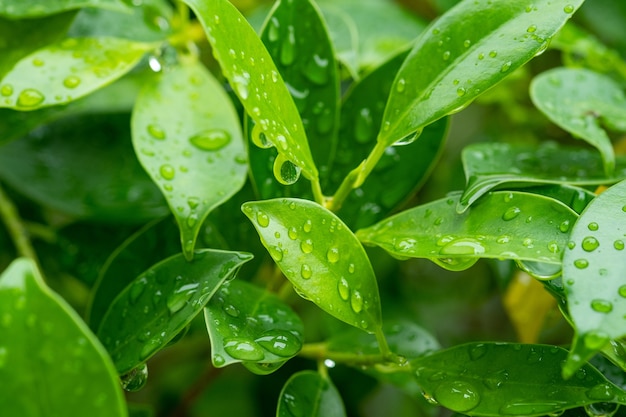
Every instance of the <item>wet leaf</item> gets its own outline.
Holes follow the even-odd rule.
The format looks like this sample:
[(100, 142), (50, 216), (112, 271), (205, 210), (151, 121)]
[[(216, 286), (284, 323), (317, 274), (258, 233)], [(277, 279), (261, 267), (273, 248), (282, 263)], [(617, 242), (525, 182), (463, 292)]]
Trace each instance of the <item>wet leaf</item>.
[(154, 44), (136, 42), (114, 38), (67, 38), (42, 48), (21, 59), (3, 78), (0, 91), (4, 91), (0, 106), (23, 111), (28, 111), (50, 106), (68, 103), (99, 89), (124, 75), (133, 68), (147, 51), (154, 48)]
[(567, 351), (556, 346), (501, 343), (471, 343), (453, 347), (412, 361), (411, 365), (415, 370), (418, 382), (424, 390), (426, 397), (451, 410), (470, 416), (540, 416), (599, 402), (626, 402), (626, 393), (606, 379), (598, 370), (587, 364), (572, 378), (566, 380), (561, 377), (561, 365), (567, 356)]
[(133, 144), (138, 158), (145, 169), (163, 193), (179, 225), (183, 250), (187, 259), (191, 259), (197, 237), (203, 221), (212, 209), (227, 200), (241, 188), (246, 178), (245, 151), (238, 117), (235, 110), (221, 86), (199, 61), (170, 68), (152, 82), (145, 85), (136, 102), (132, 119)]
[(127, 417), (126, 407), (115, 369), (104, 348), (72, 308), (59, 296), (46, 287), (33, 262), (22, 257), (13, 262), (0, 277), (0, 380), (4, 381), (0, 396), (3, 413), (11, 416), (32, 417), (55, 414), (68, 416), (89, 415), (95, 417)]
[(221, 284), (228, 279), (233, 277), (241, 265), (251, 259), (251, 254), (204, 249), (195, 252), (193, 261), (189, 262), (180, 254), (166, 259), (156, 264), (141, 274), (118, 295), (110, 305), (100, 324), (97, 335), (109, 352), (119, 373), (124, 374), (147, 360), (183, 330), (202, 309)]
[(461, 213), (483, 195), (493, 189), (504, 185), (517, 187), (548, 184), (588, 185), (614, 183), (626, 177), (626, 159), (618, 157), (615, 172), (609, 178), (605, 175), (601, 158), (597, 153), (586, 149), (562, 146), (547, 142), (538, 146), (518, 145), (499, 143), (486, 143), (470, 145), (464, 148), (462, 157), (467, 183), (465, 190), (457, 208)]
[(338, 391), (329, 379), (313, 371), (300, 371), (290, 377), (281, 392), (278, 404), (277, 417), (291, 417), (295, 416), (304, 417), (345, 417), (346, 415), (342, 400)]
[(326, 312), (342, 321), (371, 333), (377, 333), (381, 326), (381, 314), (378, 288), (372, 267), (363, 248), (353, 234), (338, 217), (318, 204), (307, 200), (291, 199), (277, 199), (245, 203), (242, 208), (244, 213), (252, 222), (261, 238), (263, 244), (299, 294), (313, 302)]
[(0, 16), (8, 17), (12, 19), (23, 18), (29, 18), (54, 14), (65, 11), (78, 9), (85, 7), (93, 7), (119, 11), (123, 12), (129, 10), (122, 0), (47, 0), (44, 2), (36, 0), (22, 0), (18, 1), (6, 0), (0, 1)]
[(214, 367), (223, 367), (240, 361), (253, 372), (259, 374), (266, 374), (272, 372), (298, 353), (302, 347), (304, 327), (299, 317), (281, 300), (276, 295), (244, 281), (234, 280), (223, 285), (210, 301), (205, 310), (205, 318), (211, 341), (212, 360)]
[(396, 77), (383, 117), (383, 127), (378, 136), (378, 142), (387, 146), (399, 141), (413, 140), (423, 127), (446, 115), (461, 109), (486, 90), (496, 84), (519, 67), (547, 48), (549, 40), (571, 16), (574, 11), (582, 4), (583, 0), (575, 0), (568, 3), (545, 0), (536, 1), (531, 4), (520, 2), (512, 3), (506, 0), (490, 1), (467, 1), (461, 2), (440, 17), (420, 35)]
[[(268, 18), (261, 34), (261, 38), (293, 98), (301, 118), (310, 146), (313, 159), (320, 172), (327, 172), (336, 147), (339, 105), (339, 84), (338, 73), (333, 50), (325, 24), (316, 6), (308, 0), (293, 2), (281, 1), (276, 4)], [(251, 117), (247, 117), (248, 137), (252, 142), (248, 147), (251, 169), (257, 190), (262, 199), (293, 195), (301, 196), (308, 191), (303, 187), (309, 184), (302, 184), (287, 188), (283, 187), (298, 179), (298, 175), (289, 175), (289, 169), (285, 173), (278, 164), (285, 160), (277, 157), (277, 149), (263, 149), (253, 145), (256, 139), (250, 136), (258, 132)]]
[(128, 129), (129, 119), (127, 114), (96, 114), (64, 118), (35, 130), (20, 140), (11, 142), (0, 148), (0, 177), (17, 191), (44, 206), (50, 207), (72, 216), (110, 222), (139, 223), (166, 215), (167, 207), (158, 190), (143, 171), (132, 153)]
[(446, 269), (461, 270), (473, 265), (478, 258), (513, 259), (517, 261), (531, 261), (559, 265), (569, 237), (568, 231), (577, 219), (576, 213), (559, 201), (533, 194), (503, 191), (487, 194), (466, 212), (459, 214), (454, 209), (459, 200), (459, 194), (412, 208), (388, 218), (368, 228), (359, 230), (356, 236), (364, 243), (380, 246), (393, 255), (402, 258), (429, 258)]
[(524, 191), (527, 192), (541, 195), (555, 199), (563, 203), (568, 206), (578, 214), (580, 214), (584, 209), (596, 196), (593, 192), (582, 188), (565, 184), (556, 184), (552, 185), (547, 185), (524, 188)]
[[(263, 147), (275, 146), (281, 156), (301, 169), (306, 178), (314, 181), (318, 180), (318, 171), (313, 160), (302, 122), (290, 93), (265, 47), (253, 29), (235, 7), (228, 0), (213, 0), (208, 2), (200, 0), (183, 0), (195, 13), (204, 28), (216, 59), (220, 64), (224, 75), (230, 82), (248, 114), (258, 127), (257, 132), (253, 132), (253, 137), (259, 138), (257, 144)], [(295, 35), (285, 38), (288, 43), (287, 50), (295, 51)]]
[(626, 268), (624, 261), (624, 250), (626, 242), (626, 182), (622, 181), (601, 194), (588, 205), (572, 229), (570, 237), (571, 241), (563, 257), (563, 277), (568, 303), (569, 312), (576, 331), (573, 348), (564, 372), (569, 375), (596, 352), (608, 344), (611, 339), (616, 339), (626, 336), (626, 287), (624, 283)]
[(619, 84), (608, 77), (586, 69), (562, 68), (556, 68), (540, 74), (533, 79), (530, 88), (530, 95), (535, 106), (557, 125), (569, 132), (575, 137), (582, 139), (598, 149), (603, 158), (605, 174), (610, 177), (615, 167), (615, 157), (611, 141), (607, 133), (601, 125), (621, 131), (626, 131), (626, 97)]

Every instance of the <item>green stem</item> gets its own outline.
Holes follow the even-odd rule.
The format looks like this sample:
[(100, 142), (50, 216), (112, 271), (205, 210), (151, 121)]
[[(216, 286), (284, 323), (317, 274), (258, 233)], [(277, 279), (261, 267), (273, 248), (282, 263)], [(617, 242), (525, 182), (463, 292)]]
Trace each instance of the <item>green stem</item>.
[(15, 206), (6, 194), (0, 185), (0, 216), (5, 225), (19, 255), (29, 258), (34, 261), (38, 265), (37, 257), (31, 243), (27, 232)]
[(324, 197), (319, 180), (320, 179), (314, 179), (316, 180), (311, 180), (311, 183), (312, 191), (315, 201), (319, 204), (324, 206), (326, 198)]
[(344, 363), (358, 365), (373, 365), (387, 362), (387, 359), (382, 354), (360, 354), (345, 352), (329, 352), (327, 343), (311, 343), (304, 345), (298, 355), (303, 357), (320, 361), (327, 359), (329, 359), (337, 363)]

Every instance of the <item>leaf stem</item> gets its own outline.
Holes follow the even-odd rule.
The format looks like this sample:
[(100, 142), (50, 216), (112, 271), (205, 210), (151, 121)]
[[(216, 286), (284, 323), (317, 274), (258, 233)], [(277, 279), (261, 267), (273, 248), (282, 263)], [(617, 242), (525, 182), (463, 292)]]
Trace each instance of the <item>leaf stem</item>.
[(363, 354), (343, 352), (328, 352), (328, 343), (322, 342), (320, 343), (310, 343), (304, 345), (298, 355), (305, 358), (321, 361), (329, 359), (337, 363), (344, 363), (356, 365), (373, 365), (387, 362), (387, 358), (383, 355), (379, 354)]
[(325, 206), (326, 199), (322, 192), (321, 186), (318, 178), (314, 180), (311, 180), (311, 185), (312, 191), (315, 201), (319, 204), (323, 206)]
[(2, 187), (0, 185), (0, 216), (6, 227), (19, 255), (29, 258), (39, 265), (39, 263), (28, 234), (14, 204), (6, 194)]

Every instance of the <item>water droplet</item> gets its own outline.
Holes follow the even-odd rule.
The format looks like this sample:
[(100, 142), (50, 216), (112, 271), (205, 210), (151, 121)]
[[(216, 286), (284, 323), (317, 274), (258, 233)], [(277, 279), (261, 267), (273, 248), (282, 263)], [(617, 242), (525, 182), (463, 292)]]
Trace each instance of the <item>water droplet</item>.
[(598, 248), (599, 244), (598, 240), (594, 237), (590, 236), (588, 236), (584, 238), (582, 242), (582, 249), (588, 252), (591, 252)]
[(307, 79), (315, 84), (320, 85), (324, 85), (328, 82), (329, 72), (329, 60), (318, 55), (314, 53), (313, 59), (308, 61), (307, 65), (303, 69), (303, 73)]
[(348, 271), (351, 275), (352, 274), (355, 272), (355, 265), (352, 263), (350, 263), (348, 267)]
[(79, 77), (73, 76), (69, 76), (64, 79), (63, 84), (66, 88), (70, 88), (71, 89), (75, 88), (81, 83), (81, 79)]
[(574, 266), (579, 269), (583, 269), (587, 268), (589, 264), (587, 260), (585, 259), (576, 259), (574, 262)]
[(489, 52), (489, 56), (492, 58), (495, 58), (497, 55), (497, 51), (493, 50)]
[(564, 6), (563, 10), (565, 11), (563, 12), (570, 14), (568, 13), (573, 13), (575, 9), (573, 5), (569, 4), (565, 6)]
[(533, 239), (529, 238), (524, 238), (522, 242), (522, 245), (527, 248), (532, 248), (534, 247), (534, 243)]
[(474, 346), (470, 347), (469, 351), (469, 355), (472, 360), (477, 360), (481, 358), (486, 354), (488, 349), (486, 345), (481, 343)]
[(461, 97), (465, 95), (466, 93), (466, 89), (462, 87), (457, 89), (457, 96)]
[(467, 48), (471, 45), (471, 41), (468, 39), (466, 39), (463, 44), (465, 48)]
[(535, 25), (530, 25), (527, 29), (526, 31), (529, 33), (533, 33), (536, 32), (537, 28), (537, 26)]
[(556, 241), (552, 241), (548, 243), (548, 250), (552, 253), (558, 253), (560, 249), (557, 242)]
[(267, 351), (281, 357), (291, 357), (298, 353), (302, 346), (301, 342), (291, 333), (283, 330), (273, 329), (265, 332), (258, 338), (255, 341)]
[(147, 126), (147, 131), (149, 135), (156, 139), (161, 140), (165, 139), (166, 135), (163, 129), (159, 126), (155, 124), (151, 124)]
[(614, 391), (610, 385), (606, 383), (602, 383), (595, 386), (586, 392), (586, 396), (590, 399), (596, 401), (610, 401), (614, 399), (615, 395)]
[(563, 233), (565, 233), (569, 231), (570, 225), (570, 221), (568, 220), (564, 220), (559, 226), (559, 230)]
[(280, 23), (277, 17), (273, 16), (270, 20), (268, 28), (268, 38), (270, 42), (274, 42), (278, 40), (280, 36)]
[(312, 224), (311, 220), (306, 220), (303, 226), (303, 231), (307, 233), (311, 232), (312, 228)]
[(235, 318), (239, 317), (240, 313), (239, 309), (233, 305), (231, 304), (226, 304), (222, 307), (224, 311), (224, 312), (231, 317)]
[(598, 402), (596, 403), (588, 404), (583, 407), (585, 411), (589, 417), (612, 417), (617, 411), (620, 405), (616, 403), (606, 402)]
[(510, 208), (506, 210), (502, 216), (502, 220), (508, 221), (512, 220), (518, 216), (521, 212), (521, 209), (518, 207), (510, 207)]
[(467, 382), (461, 381), (444, 381), (435, 389), (434, 398), (443, 406), (457, 412), (466, 412), (476, 407), (480, 402), (480, 396), (477, 389), (474, 386)]
[(13, 93), (13, 89), (12, 85), (8, 84), (5, 84), (0, 87), (0, 94), (5, 97), (11, 96)]
[(499, 236), (496, 240), (496, 242), (500, 244), (504, 244), (509, 243), (511, 239), (510, 236), (506, 235), (501, 235), (503, 236)]
[(144, 387), (147, 381), (148, 377), (148, 370), (147, 365), (143, 363), (120, 377), (121, 387), (126, 391), (132, 392), (137, 391)]
[(293, 240), (297, 239), (298, 233), (296, 228), (294, 227), (290, 227), (288, 231), (288, 237), (292, 240)]
[(269, 226), (270, 222), (268, 215), (260, 211), (258, 211), (256, 217), (257, 222), (261, 227), (265, 228)]
[(373, 132), (374, 126), (373, 117), (369, 108), (362, 108), (356, 117), (355, 124), (355, 139), (360, 143), (366, 143), (372, 139), (374, 131)]
[(287, 36), (284, 37), (281, 47), (280, 56), (280, 60), (282, 64), (287, 66), (292, 64), (295, 58), (296, 48), (295, 28), (291, 24), (287, 28)]
[(143, 348), (140, 352), (139, 357), (141, 361), (145, 361), (147, 359), (159, 349), (162, 347), (162, 339), (159, 337), (155, 337), (144, 344)]
[(172, 166), (168, 164), (165, 164), (160, 167), (159, 171), (163, 179), (167, 180), (171, 180), (174, 178), (175, 174), (175, 170)]
[(502, 65), (501, 70), (502, 73), (507, 72), (510, 68), (512, 64), (512, 62), (511, 61), (507, 61)]
[(304, 279), (310, 279), (312, 275), (312, 268), (307, 264), (302, 264), (301, 269), (301, 277)]
[(479, 60), (483, 60), (485, 56), (484, 53), (480, 53), (479, 52), (478, 57)]
[(268, 251), (273, 259), (277, 262), (280, 262), (283, 258), (283, 252), (281, 248), (277, 246), (268, 246)]
[(352, 291), (351, 297), (350, 298), (350, 302), (352, 310), (357, 314), (361, 312), (363, 308), (363, 305), (364, 301), (362, 296), (360, 292), (358, 291)]
[(623, 285), (619, 287), (618, 292), (620, 296), (626, 298), (626, 285)]
[(445, 61), (449, 60), (451, 54), (450, 51), (445, 51), (442, 56), (443, 60)]
[(257, 361), (262, 360), (265, 356), (260, 346), (254, 341), (242, 338), (226, 338), (224, 341), (224, 351), (233, 358), (235, 359), (247, 361)]
[(339, 249), (336, 247), (332, 247), (330, 248), (329, 248), (326, 255), (327, 259), (330, 263), (334, 263), (338, 262), (340, 257), (339, 253)]
[(614, 243), (614, 248), (617, 250), (623, 250), (625, 246), (624, 242), (621, 240), (616, 240)]
[(396, 87), (396, 91), (399, 93), (401, 93), (405, 91), (406, 84), (406, 80), (402, 78), (401, 78), (397, 80)]
[(34, 58), (32, 62), (34, 66), (40, 67), (44, 65), (45, 63), (44, 61), (38, 58)]
[(200, 199), (196, 197), (189, 197), (187, 200), (188, 205), (191, 210), (192, 210), (196, 209), (199, 205), (200, 203)]
[(184, 285), (177, 290), (169, 296), (166, 303), (169, 310), (172, 315), (183, 309), (188, 302), (196, 291), (198, 286), (197, 282), (190, 284)]
[(340, 296), (342, 300), (347, 301), (349, 301), (348, 300), (350, 296), (350, 289), (348, 281), (343, 277), (341, 277), (338, 283), (338, 291)]
[(313, 243), (311, 239), (306, 239), (301, 242), (300, 247), (302, 251), (302, 252), (307, 254), (312, 252), (313, 250)]
[(23, 90), (19, 95), (16, 103), (18, 107), (29, 108), (35, 107), (41, 104), (45, 100), (45, 96), (39, 91), (35, 89), (28, 88)]
[(280, 154), (274, 159), (273, 170), (274, 175), (278, 182), (284, 185), (291, 185), (295, 183), (299, 179), (301, 172), (301, 168), (293, 163), (281, 154)]
[(478, 240), (471, 238), (461, 238), (452, 241), (440, 249), (439, 254), (446, 256), (455, 255), (462, 256), (479, 255), (485, 252), (485, 248)]
[(225, 360), (223, 356), (219, 354), (214, 354), (212, 357), (212, 361), (214, 366), (216, 367), (220, 367), (225, 364)]
[(199, 149), (204, 150), (211, 151), (215, 151), (220, 149), (227, 145), (231, 141), (231, 137), (229, 133), (224, 130), (220, 129), (211, 129), (199, 133), (189, 138), (190, 143)]
[(610, 338), (608, 334), (600, 331), (592, 331), (585, 334), (583, 339), (586, 347), (590, 350), (596, 351), (601, 349), (610, 342)]
[(588, 229), (591, 231), (597, 231), (599, 229), (599, 225), (595, 222), (592, 222), (588, 224)]
[(234, 88), (241, 100), (245, 100), (249, 97), (248, 86), (250, 77), (249, 73), (244, 73), (242, 74), (233, 74), (232, 79), (232, 84)]
[(129, 301), (134, 304), (139, 298), (147, 286), (148, 282), (146, 277), (142, 277), (135, 281), (131, 286), (129, 290)]
[(611, 312), (613, 308), (613, 304), (609, 301), (601, 299), (595, 299), (591, 301), (591, 307), (594, 311), (602, 313), (607, 313)]

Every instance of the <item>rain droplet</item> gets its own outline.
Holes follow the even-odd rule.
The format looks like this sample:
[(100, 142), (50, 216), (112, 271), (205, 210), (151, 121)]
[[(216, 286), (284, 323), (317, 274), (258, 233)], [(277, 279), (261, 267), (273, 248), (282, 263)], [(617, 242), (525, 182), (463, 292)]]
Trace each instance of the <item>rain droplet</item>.
[(609, 301), (600, 299), (595, 299), (591, 301), (591, 307), (594, 311), (602, 313), (607, 313), (611, 312), (613, 308), (613, 304)]
[(260, 226), (264, 228), (269, 226), (270, 222), (268, 215), (260, 211), (258, 211), (256, 217), (257, 222), (259, 225)]
[(338, 291), (340, 296), (342, 300), (347, 301), (349, 301), (348, 300), (350, 296), (350, 290), (348, 281), (343, 277), (341, 277), (338, 283)]
[(492, 58), (495, 58), (497, 55), (497, 51), (493, 50), (489, 52), (489, 56)]
[(200, 203), (200, 199), (196, 197), (189, 197), (187, 200), (188, 205), (192, 210), (196, 209), (199, 205)]
[(625, 246), (624, 242), (621, 240), (616, 240), (614, 243), (614, 248), (617, 250), (623, 250)]
[(268, 38), (270, 42), (274, 42), (278, 40), (280, 36), (280, 23), (277, 17), (273, 16), (270, 20), (268, 28)]
[(363, 298), (360, 292), (358, 291), (352, 291), (351, 297), (350, 298), (350, 302), (352, 310), (357, 314), (361, 312), (363, 308)]
[(283, 258), (283, 252), (281, 248), (277, 246), (270, 246), (269, 245), (268, 250), (271, 256), (276, 262), (280, 262)]
[(506, 210), (502, 216), (502, 220), (508, 221), (512, 220), (518, 216), (521, 212), (521, 209), (517, 207), (510, 207), (510, 208)]
[(480, 396), (477, 389), (474, 386), (467, 382), (461, 381), (444, 381), (435, 389), (434, 398), (443, 406), (457, 412), (466, 412), (476, 407), (480, 402)]
[(293, 163), (281, 154), (280, 154), (274, 159), (273, 170), (274, 175), (278, 182), (284, 185), (291, 185), (295, 183), (299, 179), (301, 172), (301, 168)]
[(313, 243), (311, 239), (306, 239), (301, 242), (300, 247), (302, 251), (302, 252), (307, 254), (312, 252), (313, 250)]
[(439, 254), (446, 256), (455, 255), (466, 256), (475, 255), (479, 255), (485, 252), (485, 248), (478, 240), (471, 238), (461, 238), (452, 241), (440, 249)]
[(510, 61), (508, 61), (504, 63), (501, 68), (501, 72), (507, 72), (510, 68), (512, 64), (512, 62)]
[(222, 307), (224, 311), (224, 312), (231, 317), (235, 318), (239, 317), (240, 313), (239, 309), (233, 305), (231, 304), (226, 304)]
[(469, 351), (469, 355), (472, 360), (477, 360), (481, 358), (486, 354), (488, 349), (486, 345), (481, 343), (474, 346), (470, 347)]
[(288, 237), (292, 240), (293, 240), (297, 239), (298, 233), (296, 228), (294, 227), (290, 227), (288, 231)]
[(530, 25), (527, 29), (526, 31), (529, 33), (533, 33), (536, 32), (537, 28), (537, 26), (535, 25)]
[(336, 247), (333, 247), (329, 248), (326, 255), (327, 255), (327, 259), (330, 263), (334, 263), (338, 262), (340, 257), (339, 253), (339, 249)]
[(292, 64), (295, 58), (296, 48), (295, 28), (291, 24), (287, 28), (288, 33), (283, 39), (281, 47), (280, 56), (280, 60), (282, 64), (287, 66)]
[(273, 329), (274, 330), (269, 330), (263, 333), (261, 337), (257, 338), (255, 341), (267, 351), (278, 356), (285, 357), (291, 357), (298, 353), (302, 346), (301, 342), (291, 333), (283, 330)]
[(42, 60), (37, 58), (34, 58), (32, 62), (34, 66), (40, 67), (44, 65), (46, 63)]
[(557, 242), (556, 241), (552, 241), (548, 243), (548, 250), (552, 253), (558, 253), (560, 249)]
[(139, 358), (143, 361), (147, 359), (159, 349), (162, 347), (162, 341), (160, 337), (156, 337), (149, 340), (143, 347), (139, 354)]
[(614, 399), (615, 395), (614, 391), (609, 384), (602, 383), (595, 386), (586, 392), (586, 396), (590, 399), (596, 401), (610, 401)]
[(182, 309), (188, 302), (196, 291), (198, 284), (194, 283), (192, 284), (188, 284), (183, 286), (169, 296), (166, 303), (169, 310), (171, 314), (174, 314)]
[(595, 222), (592, 222), (588, 224), (588, 229), (591, 231), (597, 231), (599, 229), (599, 225)]
[(301, 277), (304, 279), (310, 279), (312, 275), (312, 268), (307, 264), (302, 264), (301, 269)]
[(468, 39), (466, 40), (465, 40), (463, 44), (465, 48), (467, 48), (471, 45), (471, 41)]
[(214, 366), (219, 367), (225, 364), (225, 360), (223, 356), (218, 354), (214, 354), (212, 358), (212, 363), (213, 361)]
[(443, 60), (445, 61), (449, 60), (451, 54), (450, 51), (445, 51), (442, 56)]
[(16, 103), (18, 107), (29, 108), (35, 107), (42, 103), (45, 99), (45, 96), (39, 91), (35, 89), (28, 88), (23, 90), (19, 95)]
[(143, 363), (120, 377), (121, 386), (125, 391), (132, 392), (137, 391), (144, 387), (147, 381), (148, 377), (148, 370), (147, 365)]
[(479, 60), (483, 60), (485, 56), (484, 53), (480, 53), (479, 52), (478, 57)]
[(466, 89), (462, 87), (457, 89), (457, 95), (460, 97), (464, 96), (466, 93)]
[(564, 220), (559, 226), (559, 230), (563, 233), (565, 233), (569, 231), (570, 225), (570, 221), (568, 220)]
[(320, 85), (325, 85), (328, 81), (329, 71), (329, 60), (318, 55), (314, 53), (313, 59), (309, 61), (303, 70), (303, 73), (307, 79), (315, 84)]
[(232, 358), (247, 361), (257, 361), (262, 360), (265, 356), (260, 346), (256, 342), (242, 338), (226, 338), (224, 341), (224, 351), (229, 354)]
[(165, 164), (160, 167), (159, 171), (163, 179), (168, 180), (172, 180), (175, 176), (175, 172), (174, 168), (170, 165), (169, 164)]
[(129, 290), (129, 301), (134, 304), (139, 298), (145, 289), (148, 283), (146, 277), (142, 277), (135, 281), (131, 286)]
[(406, 84), (406, 80), (402, 78), (401, 78), (397, 81), (396, 86), (396, 91), (399, 93), (401, 93), (405, 91)]
[(81, 79), (79, 77), (73, 76), (69, 76), (64, 79), (63, 84), (66, 88), (70, 88), (71, 89), (75, 88), (81, 83)]
[(5, 84), (0, 87), (0, 94), (3, 96), (7, 97), (12, 95), (13, 93), (13, 87), (9, 84)]
[(352, 263), (350, 263), (348, 267), (348, 271), (351, 275), (352, 274), (355, 272), (355, 265)]
[(307, 233), (311, 232), (312, 228), (312, 221), (307, 219), (304, 224), (303, 227), (303, 231)]
[(618, 292), (620, 296), (626, 298), (626, 285), (623, 285), (619, 287)]
[(211, 129), (199, 133), (189, 138), (190, 143), (199, 149), (204, 150), (211, 151), (215, 151), (220, 149), (227, 145), (231, 141), (231, 137), (229, 133), (224, 130), (220, 129)]
[(564, 6), (563, 10), (565, 11), (563, 12), (570, 14), (568, 13), (573, 13), (575, 9), (573, 5), (569, 4), (565, 6)]
[(589, 264), (587, 260), (585, 259), (576, 259), (574, 262), (574, 266), (579, 269), (583, 269), (587, 268)]
[(156, 139), (161, 140), (165, 139), (166, 135), (163, 129), (159, 126), (155, 124), (151, 124), (147, 126), (147, 131), (149, 135)]
[(594, 237), (590, 236), (584, 238), (582, 242), (582, 249), (588, 252), (591, 252), (598, 248), (599, 244), (598, 240)]

